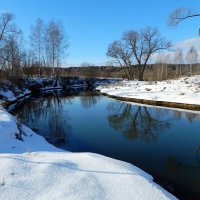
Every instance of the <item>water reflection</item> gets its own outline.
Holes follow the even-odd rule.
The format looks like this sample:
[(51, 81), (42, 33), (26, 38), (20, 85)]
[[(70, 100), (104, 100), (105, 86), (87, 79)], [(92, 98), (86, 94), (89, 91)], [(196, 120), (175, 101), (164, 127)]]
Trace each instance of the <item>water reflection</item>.
[(169, 110), (171, 109), (167, 110), (166, 108), (166, 113), (168, 110), (168, 113), (172, 113), (170, 114), (174, 115), (175, 119), (177, 120), (181, 120), (182, 118), (186, 118), (188, 122), (192, 123), (193, 121), (198, 120), (200, 119), (200, 117), (199, 113), (187, 111), (175, 110)]
[(100, 96), (96, 95), (93, 91), (88, 91), (86, 96), (85, 94), (80, 96), (81, 103), (84, 108), (89, 108), (97, 104), (97, 103), (100, 99)]
[(20, 107), (18, 113), (19, 117), (23, 117), (23, 122), (35, 131), (42, 134), (50, 143), (54, 144), (59, 147), (69, 142), (69, 137), (68, 137), (70, 133), (72, 128), (70, 124), (70, 118), (67, 114), (67, 110), (66, 112), (62, 111), (65, 104), (70, 104), (72, 99), (68, 98), (66, 99), (61, 101), (60, 96), (61, 95), (60, 91), (54, 92), (51, 91), (45, 94), (46, 97), (45, 100), (42, 98), (29, 102), (26, 103), (26, 106), (23, 107), (23, 112), (24, 113), (20, 112)]
[(109, 103), (108, 108), (109, 112), (108, 119), (111, 126), (115, 129), (120, 131), (125, 134), (124, 135), (130, 139), (141, 139), (146, 141), (149, 142), (156, 140), (160, 133), (165, 129), (169, 129), (171, 124), (172, 119), (164, 117), (163, 118), (162, 112), (160, 109), (156, 109), (152, 110), (151, 108), (143, 106), (133, 106), (129, 104), (122, 102), (114, 102), (110, 104)]

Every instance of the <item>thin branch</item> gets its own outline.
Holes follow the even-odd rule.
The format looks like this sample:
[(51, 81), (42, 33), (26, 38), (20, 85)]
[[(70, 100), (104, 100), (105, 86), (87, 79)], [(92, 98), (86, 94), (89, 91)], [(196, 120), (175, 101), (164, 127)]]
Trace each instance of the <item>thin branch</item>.
[(200, 13), (193, 13), (193, 11), (191, 9), (183, 7), (179, 8), (178, 8), (171, 13), (168, 20), (168, 25), (171, 26), (176, 26), (183, 21), (189, 18), (198, 17), (200, 17)]

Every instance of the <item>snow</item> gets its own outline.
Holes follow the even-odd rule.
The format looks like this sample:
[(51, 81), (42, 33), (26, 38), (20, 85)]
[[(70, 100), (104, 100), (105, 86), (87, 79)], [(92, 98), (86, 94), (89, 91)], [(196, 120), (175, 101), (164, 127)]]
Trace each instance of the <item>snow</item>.
[(20, 89), (16, 86), (10, 85), (12, 84), (8, 81), (4, 81), (4, 82), (0, 84), (2, 84), (0, 88), (0, 102), (8, 101), (12, 102), (17, 100), (21, 98), (31, 94), (30, 90), (29, 90), (26, 88)]
[(199, 105), (200, 103), (200, 76), (193, 76), (191, 77), (181, 78), (177, 80), (172, 80), (152, 82), (142, 81), (126, 81), (126, 80), (115, 84), (97, 87), (102, 93), (106, 93), (106, 94), (120, 97), (133, 98), (149, 100), (162, 101), (180, 103), (192, 104), (196, 104)]
[(7, 91), (0, 90), (0, 95), (7, 99), (10, 99), (8, 100), (12, 101), (16, 100), (16, 98), (14, 94), (11, 90), (7, 90)]
[(57, 86), (53, 87), (51, 86), (47, 86), (41, 89), (42, 92), (49, 90), (53, 90), (62, 89), (64, 88), (61, 86)]
[[(157, 184), (153, 182), (153, 177), (133, 165), (96, 154), (88, 153), (73, 153), (61, 150), (48, 143), (40, 136), (39, 136), (27, 127), (21, 124), (1, 106), (0, 108), (0, 199), (8, 200), (23, 200), (27, 199), (32, 200), (61, 199), (74, 200), (86, 200), (108, 199), (115, 200), (119, 199), (128, 200), (138, 200), (143, 199), (154, 200), (177, 199), (166, 191)], [(16, 139), (16, 136), (20, 136), (20, 140)]]
[[(0, 153), (23, 153), (35, 151), (46, 151), (44, 150), (53, 151), (62, 151), (51, 145), (47, 143), (45, 139), (42, 137), (34, 133), (32, 130), (25, 126), (17, 122), (15, 118), (7, 112), (4, 108), (0, 107)], [(26, 135), (22, 135), (22, 137), (23, 141), (17, 140), (16, 138), (16, 134), (18, 135), (20, 134), (19, 127), (20, 127), (25, 134)]]

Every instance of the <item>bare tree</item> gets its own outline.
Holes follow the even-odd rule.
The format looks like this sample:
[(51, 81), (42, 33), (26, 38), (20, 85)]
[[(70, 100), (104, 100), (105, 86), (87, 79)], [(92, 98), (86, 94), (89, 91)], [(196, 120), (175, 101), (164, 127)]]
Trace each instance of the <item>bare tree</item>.
[(28, 49), (29, 50), (24, 50), (26, 51), (22, 52), (22, 61), (24, 76), (25, 74), (27, 79), (28, 79), (36, 74), (37, 72), (35, 74), (34, 66), (33, 68), (35, 61), (35, 57), (32, 50)]
[(139, 80), (143, 80), (143, 75), (149, 60), (153, 54), (159, 51), (163, 50), (167, 50), (171, 47), (171, 43), (162, 38), (157, 28), (148, 27), (138, 32), (139, 33), (130, 31), (125, 33), (124, 35), (124, 39), (126, 42), (128, 46), (132, 51), (135, 59), (138, 66)]
[(5, 70), (6, 66), (7, 68), (7, 63), (10, 56), (10, 49), (8, 43), (4, 45), (2, 47), (1, 45), (0, 52), (0, 71)]
[(42, 19), (38, 18), (36, 21), (35, 25), (31, 27), (31, 30), (30, 41), (32, 49), (36, 57), (39, 68), (39, 75), (41, 75), (42, 70), (41, 72), (42, 62), (43, 64), (42, 59), (44, 56), (44, 35), (45, 27), (44, 23)]
[(128, 79), (128, 80), (132, 80), (134, 77), (134, 72), (132, 66), (133, 64), (131, 59), (132, 55), (132, 51), (129, 49), (128, 49), (126, 45), (120, 41), (115, 41), (109, 45), (107, 52), (107, 56), (111, 57), (111, 58), (115, 59), (114, 62), (117, 62), (123, 70), (125, 74)]
[(181, 22), (186, 19), (194, 17), (199, 17), (200, 15), (199, 13), (195, 13), (189, 8), (183, 7), (179, 7), (181, 8), (178, 8), (172, 12), (169, 16), (168, 23), (169, 26), (176, 26)]
[(178, 50), (177, 48), (174, 54), (174, 62), (176, 65), (176, 77), (179, 77), (177, 76), (181, 77), (182, 73), (183, 58), (183, 53), (182, 49), (179, 48)]
[(165, 58), (164, 61), (165, 65), (166, 63), (166, 68), (165, 72), (164, 79), (167, 79), (169, 76), (169, 72), (168, 67), (171, 63), (172, 61), (172, 57), (170, 53), (168, 53)]
[(60, 67), (62, 57), (68, 47), (69, 44), (66, 37), (64, 29), (61, 22), (56, 22), (53, 20), (47, 25), (46, 30), (45, 41), (45, 45), (47, 57), (52, 68), (52, 74), (54, 77), (55, 73), (55, 67)]
[(157, 28), (148, 27), (140, 31), (135, 31), (131, 30), (124, 33), (122, 38), (120, 41), (116, 41), (111, 44), (108, 49), (107, 54), (109, 56), (113, 58), (119, 63), (121, 67), (124, 67), (128, 79), (133, 79), (133, 66), (136, 64), (138, 68), (138, 78), (139, 80), (143, 80), (144, 72), (151, 57), (154, 53), (164, 50), (168, 50), (171, 46), (171, 42), (167, 41), (162, 37), (161, 36)]
[[(21, 36), (21, 31), (17, 29), (16, 25), (14, 23), (14, 15), (10, 13), (2, 13), (0, 16), (0, 66), (0, 70), (4, 70), (5, 73), (5, 68), (7, 68), (11, 69), (11, 74), (14, 75), (14, 71), (17, 72), (16, 69), (20, 64), (20, 50), (18, 41), (20, 34)], [(17, 75), (16, 72), (15, 75)]]
[(14, 33), (19, 33), (19, 32), (16, 27), (13, 21), (14, 21), (14, 15), (11, 13), (2, 13), (0, 17), (0, 41), (1, 43), (4, 39), (4, 41), (11, 35)]
[(169, 60), (169, 54), (161, 53), (159, 53), (158, 55), (157, 53), (156, 64), (154, 67), (155, 69), (155, 73), (157, 77), (157, 80), (161, 81), (162, 80), (166, 79), (168, 75), (168, 63), (167, 63)]
[(189, 73), (189, 75), (193, 75), (193, 65), (197, 63), (198, 59), (198, 53), (195, 47), (193, 45), (189, 50), (186, 56), (186, 59), (189, 64), (190, 68)]

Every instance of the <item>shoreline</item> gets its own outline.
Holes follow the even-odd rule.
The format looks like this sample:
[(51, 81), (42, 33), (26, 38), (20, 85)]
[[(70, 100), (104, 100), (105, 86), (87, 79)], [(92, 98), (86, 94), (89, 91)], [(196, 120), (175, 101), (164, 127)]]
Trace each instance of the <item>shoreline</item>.
[(22, 95), (18, 97), (17, 96), (15, 100), (6, 100), (0, 103), (0, 105), (2, 105), (6, 110), (10, 107), (8, 106), (13, 106), (11, 105), (16, 104), (20, 102), (25, 100), (27, 96), (29, 98), (32, 94), (30, 93), (32, 92), (28, 93)]
[[(17, 97), (13, 100), (9, 99), (5, 99), (7, 100), (0, 102), (0, 105), (4, 107), (7, 110), (10, 106), (15, 105), (21, 102), (22, 102), (28, 98), (32, 96), (32, 92), (30, 91), (26, 93), (22, 93)], [(61, 87), (52, 87), (50, 88), (42, 88), (40, 92), (42, 93), (47, 91), (56, 90), (63, 90), (63, 88)]]
[(156, 106), (168, 108), (181, 109), (189, 110), (194, 111), (200, 111), (200, 105), (196, 104), (179, 103), (175, 102), (161, 101), (145, 99), (141, 99), (129, 97), (125, 97), (113, 95), (108, 94), (104, 92), (101, 92), (101, 90), (97, 90), (99, 93), (103, 95), (111, 98), (114, 99), (122, 101), (136, 103), (144, 105)]
[(97, 87), (97, 90), (103, 95), (122, 101), (131, 102), (148, 105), (155, 106), (165, 107), (177, 109), (182, 109), (194, 111), (200, 111), (200, 76), (198, 75), (188, 77), (182, 77), (178, 79), (171, 80), (155, 81), (139, 81), (135, 80), (131, 81), (126, 80), (122, 81), (117, 84), (114, 84)]

